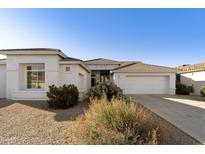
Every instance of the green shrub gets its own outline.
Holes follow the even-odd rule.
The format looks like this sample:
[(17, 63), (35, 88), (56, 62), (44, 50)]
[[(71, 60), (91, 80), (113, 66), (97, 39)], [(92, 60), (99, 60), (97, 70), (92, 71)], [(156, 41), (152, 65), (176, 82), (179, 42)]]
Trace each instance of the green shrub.
[(189, 94), (194, 92), (194, 90), (193, 86), (189, 86), (179, 83), (177, 83), (176, 86), (176, 94), (185, 95), (189, 95)]
[(187, 89), (189, 93), (194, 93), (194, 87), (192, 86), (187, 86)]
[(49, 91), (47, 93), (47, 97), (50, 99), (46, 102), (48, 102), (49, 107), (54, 108), (59, 108), (63, 109), (68, 108), (76, 104), (77, 104), (78, 100), (79, 94), (77, 87), (74, 85), (65, 85), (57, 87), (58, 86), (52, 85), (50, 86), (49, 87)]
[(122, 88), (121, 90), (118, 86), (111, 82), (106, 82), (108, 83), (102, 83), (91, 88), (88, 93), (88, 97), (93, 98), (101, 98), (104, 92), (106, 94), (107, 98), (109, 101), (113, 98), (121, 98), (123, 97), (123, 93)]
[(203, 86), (202, 86), (200, 90), (202, 98), (203, 97), (205, 97), (205, 85)]
[(158, 138), (159, 135), (153, 119), (149, 111), (144, 108), (133, 103), (128, 103), (122, 99), (112, 99), (111, 102), (106, 99), (106, 97), (99, 99), (95, 99), (91, 100), (91, 104), (89, 110), (81, 117), (77, 119), (77, 123), (74, 129), (77, 138), (81, 144), (105, 144), (107, 145), (112, 144), (119, 145), (123, 144), (127, 145), (134, 144), (157, 144)]

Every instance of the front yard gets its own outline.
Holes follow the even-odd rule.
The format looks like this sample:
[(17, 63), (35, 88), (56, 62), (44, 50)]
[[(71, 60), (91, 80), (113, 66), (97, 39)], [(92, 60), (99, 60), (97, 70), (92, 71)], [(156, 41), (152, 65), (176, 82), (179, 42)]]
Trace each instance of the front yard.
[(73, 135), (71, 129), (75, 119), (78, 115), (82, 114), (85, 109), (87, 108), (88, 104), (86, 103), (80, 103), (74, 107), (69, 109), (61, 110), (57, 110), (49, 109), (46, 102), (32, 101), (20, 101), (0, 100), (0, 144), (74, 144), (72, 139)]
[[(176, 127), (179, 125), (174, 125), (169, 122), (169, 120), (166, 120), (166, 116), (161, 117), (147, 109), (142, 112), (137, 112), (141, 110), (136, 110), (132, 106), (116, 105), (119, 103), (115, 103), (111, 106), (107, 106), (106, 104), (97, 105), (93, 106), (88, 110), (88, 103), (84, 102), (80, 103), (75, 106), (68, 109), (57, 109), (57, 110), (48, 108), (48, 104), (43, 101), (21, 101), (1, 100), (0, 98), (0, 144), (94, 144), (126, 144), (133, 143), (129, 140), (126, 142), (126, 131), (133, 131), (132, 129), (128, 129), (129, 127), (124, 127), (124, 124), (137, 124), (141, 118), (137, 118), (133, 120), (136, 111), (137, 115), (145, 117), (145, 120), (141, 121), (145, 124), (140, 125), (134, 130), (141, 129), (146, 130), (148, 125), (153, 119), (158, 129), (159, 134), (157, 143), (160, 144), (201, 144), (200, 143)], [(158, 96), (152, 96), (155, 97), (145, 102), (153, 104), (157, 107), (158, 99), (155, 98)], [(162, 104), (173, 105), (172, 102), (167, 103), (164, 101), (159, 104), (162, 108)], [(88, 111), (82, 118), (77, 118), (85, 112), (83, 111)], [(83, 137), (87, 142), (82, 142), (81, 137)], [(134, 131), (132, 137), (137, 137)], [(118, 128), (122, 128), (123, 132), (119, 131)], [(180, 119), (179, 115), (175, 120)], [(81, 127), (86, 124), (87, 127)], [(91, 142), (90, 142), (86, 139), (91, 139)], [(171, 111), (169, 106), (167, 109)], [(137, 100), (141, 103), (143, 101)], [(103, 131), (108, 130), (107, 133)], [(111, 137), (118, 137), (116, 138), (109, 138)], [(99, 141), (100, 138), (103, 142)], [(167, 111), (164, 108), (163, 111)], [(172, 112), (171, 115), (175, 115)], [(147, 119), (147, 121), (146, 117), (151, 117)], [(191, 124), (190, 126), (195, 126)], [(95, 127), (95, 125), (100, 127)], [(124, 134), (117, 134), (122, 133)]]

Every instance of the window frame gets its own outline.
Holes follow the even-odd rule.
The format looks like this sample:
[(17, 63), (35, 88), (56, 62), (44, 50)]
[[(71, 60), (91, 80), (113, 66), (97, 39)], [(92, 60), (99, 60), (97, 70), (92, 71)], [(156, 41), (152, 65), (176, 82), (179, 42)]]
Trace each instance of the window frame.
[[(43, 64), (28, 64), (28, 66), (27, 64), (25, 68), (26, 70), (26, 87), (25, 85), (26, 90), (36, 90), (36, 91), (40, 90), (44, 90), (45, 88), (45, 65)], [(31, 88), (28, 87), (28, 74), (29, 72), (33, 73), (37, 73), (37, 74), (37, 79), (35, 83), (37, 83), (39, 85), (41, 83), (43, 84), (43, 87), (39, 88), (35, 87), (37, 88), (32, 88), (32, 80), (31, 83)], [(44, 78), (43, 82), (40, 82), (41, 80), (39, 79), (39, 75), (38, 73), (43, 73), (43, 80)], [(39, 69), (38, 70), (38, 66), (43, 68), (44, 69)], [(32, 69), (33, 66), (35, 68), (36, 66), (37, 69)], [(28, 68), (30, 65), (31, 69), (29, 70)]]
[[(71, 72), (71, 66), (69, 65), (65, 65), (63, 68), (63, 73), (70, 74)], [(70, 68), (68, 72), (67, 69), (67, 68)]]

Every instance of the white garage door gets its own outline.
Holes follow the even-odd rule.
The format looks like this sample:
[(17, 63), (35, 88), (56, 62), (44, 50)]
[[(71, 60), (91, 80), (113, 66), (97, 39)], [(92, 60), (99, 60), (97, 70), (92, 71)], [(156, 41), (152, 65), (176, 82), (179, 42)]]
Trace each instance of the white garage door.
[(125, 80), (123, 81), (124, 83), (120, 85), (123, 85), (123, 87), (121, 87), (124, 91), (125, 94), (168, 94), (169, 90), (169, 77), (167, 76), (126, 76)]

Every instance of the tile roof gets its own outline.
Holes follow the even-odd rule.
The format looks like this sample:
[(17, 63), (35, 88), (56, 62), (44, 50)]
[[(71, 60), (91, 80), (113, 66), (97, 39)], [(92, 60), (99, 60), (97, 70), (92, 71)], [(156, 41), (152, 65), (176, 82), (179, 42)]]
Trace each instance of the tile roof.
[(147, 64), (140, 62), (136, 62), (129, 64), (122, 66), (121, 66), (117, 68), (112, 70), (112, 72), (125, 73), (175, 73), (176, 71), (176, 69), (169, 67), (160, 66), (156, 65)]
[(83, 60), (71, 57), (68, 57), (61, 60), (62, 61), (81, 61)]
[(108, 64), (113, 65), (119, 65), (122, 63), (119, 61), (111, 60), (109, 59), (99, 58), (97, 59), (87, 60), (83, 62), (87, 65), (92, 64), (98, 64), (96, 65), (105, 64), (110, 65)]
[(0, 49), (0, 54), (4, 55), (13, 54), (20, 54), (18, 55), (22, 54), (20, 55), (25, 54), (39, 54), (37, 55), (42, 54), (57, 54), (62, 57), (65, 58), (67, 58), (67, 55), (63, 53), (60, 49), (48, 48), (23, 48), (21, 49)]
[(177, 73), (187, 73), (191, 72), (204, 71), (205, 69), (205, 62), (202, 63), (190, 65), (188, 65), (178, 66), (177, 69)]
[[(122, 61), (119, 67), (126, 66), (130, 64), (137, 63), (141, 62), (139, 61)], [(117, 69), (117, 68), (116, 67), (116, 69)]]
[(59, 49), (49, 48), (20, 48), (22, 49), (19, 48), (17, 49), (0, 49), (0, 51), (54, 51), (63, 52)]

